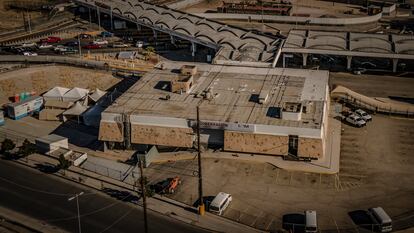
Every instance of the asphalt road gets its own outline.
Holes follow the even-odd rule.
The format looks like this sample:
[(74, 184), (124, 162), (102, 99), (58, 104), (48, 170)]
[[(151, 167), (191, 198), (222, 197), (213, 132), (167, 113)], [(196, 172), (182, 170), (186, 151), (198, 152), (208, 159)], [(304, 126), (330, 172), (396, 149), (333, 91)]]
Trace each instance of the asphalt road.
[[(0, 165), (0, 205), (13, 210), (40, 220), (70, 232), (78, 232), (76, 200), (69, 202), (68, 197), (75, 193), (84, 192), (86, 193), (79, 198), (82, 231), (90, 233), (99, 232), (143, 232), (143, 218), (142, 209), (123, 202), (96, 192), (46, 174), (21, 166), (9, 161), (1, 160)], [(149, 211), (148, 219), (149, 225), (149, 232), (163, 232), (176, 233), (193, 232), (208, 232), (203, 230), (151, 211)]]

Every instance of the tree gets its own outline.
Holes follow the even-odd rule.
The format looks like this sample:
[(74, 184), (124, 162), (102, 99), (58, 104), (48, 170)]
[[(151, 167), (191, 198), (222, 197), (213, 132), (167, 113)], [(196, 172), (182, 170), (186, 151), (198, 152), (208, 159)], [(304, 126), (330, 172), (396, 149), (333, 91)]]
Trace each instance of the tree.
[(32, 143), (26, 139), (25, 139), (22, 145), (19, 149), (18, 154), (23, 157), (25, 157), (32, 154), (36, 152), (36, 146)]
[(8, 153), (7, 154), (16, 147), (15, 143), (10, 139), (7, 138), (2, 142), (0, 151), (4, 153)]
[(62, 153), (59, 157), (58, 162), (59, 160), (59, 165), (58, 165), (60, 169), (62, 169), (66, 170), (71, 165), (69, 160), (66, 159)]
[(149, 46), (145, 49), (146, 51), (150, 56), (152, 53), (155, 53), (155, 48), (150, 46)]

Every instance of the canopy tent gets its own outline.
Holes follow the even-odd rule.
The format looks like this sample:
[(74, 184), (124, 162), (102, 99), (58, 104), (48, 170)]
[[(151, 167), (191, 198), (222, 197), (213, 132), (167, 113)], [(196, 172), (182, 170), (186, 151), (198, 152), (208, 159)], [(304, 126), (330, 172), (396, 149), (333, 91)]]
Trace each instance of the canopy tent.
[(79, 124), (80, 117), (87, 109), (87, 107), (82, 105), (81, 103), (77, 102), (72, 106), (72, 107), (64, 112), (63, 113), (63, 121), (65, 121), (67, 120), (69, 116), (76, 116), (78, 122)]
[(78, 101), (78, 100), (83, 98), (88, 95), (89, 91), (90, 90), (86, 89), (76, 87), (66, 92), (63, 96), (63, 101), (68, 101), (73, 102)]
[(97, 88), (96, 88), (94, 92), (93, 93), (89, 95), (90, 99), (95, 102), (95, 103), (99, 101), (99, 99), (101, 99), (107, 92), (101, 90)]
[(44, 94), (43, 93), (43, 98), (46, 100), (58, 100), (62, 101), (63, 97), (70, 89), (63, 87), (56, 86)]

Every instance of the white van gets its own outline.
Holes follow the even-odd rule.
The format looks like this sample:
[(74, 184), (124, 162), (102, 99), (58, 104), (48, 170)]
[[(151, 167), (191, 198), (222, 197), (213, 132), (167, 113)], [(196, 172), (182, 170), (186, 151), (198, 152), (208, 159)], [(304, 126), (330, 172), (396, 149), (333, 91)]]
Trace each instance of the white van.
[(228, 206), (232, 200), (232, 196), (229, 194), (223, 192), (219, 192), (215, 198), (214, 198), (209, 207), (210, 212), (220, 215), (222, 215), (223, 212)]
[(372, 208), (368, 209), (372, 216), (378, 224), (380, 233), (381, 232), (391, 232), (392, 230), (392, 220), (384, 210), (382, 207), (374, 207), (376, 208)]
[(317, 231), (317, 215), (316, 211), (312, 210), (308, 210), (306, 211), (305, 212), (305, 232), (308, 233), (316, 233)]

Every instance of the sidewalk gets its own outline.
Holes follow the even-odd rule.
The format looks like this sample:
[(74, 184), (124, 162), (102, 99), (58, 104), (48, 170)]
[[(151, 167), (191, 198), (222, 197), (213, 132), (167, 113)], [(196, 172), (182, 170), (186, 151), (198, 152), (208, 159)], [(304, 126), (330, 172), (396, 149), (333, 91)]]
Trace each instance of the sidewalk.
[[(156, 195), (153, 197), (147, 199), (147, 205), (149, 209), (187, 223), (193, 225), (213, 231), (220, 232), (233, 232), (237, 233), (262, 232), (254, 228), (240, 224), (225, 218), (206, 212), (205, 216), (202, 217), (197, 214), (195, 208), (162, 196)], [(88, 171), (82, 169), (77, 167), (71, 166), (68, 170), (56, 172), (55, 175), (67, 179), (74, 181), (100, 191), (105, 188), (128, 191), (132, 193), (137, 192), (137, 188), (132, 185), (107, 177)], [(38, 168), (39, 164), (46, 165), (57, 165), (58, 161), (53, 158), (38, 154), (34, 154), (26, 158), (21, 159), (16, 162), (35, 168)]]

